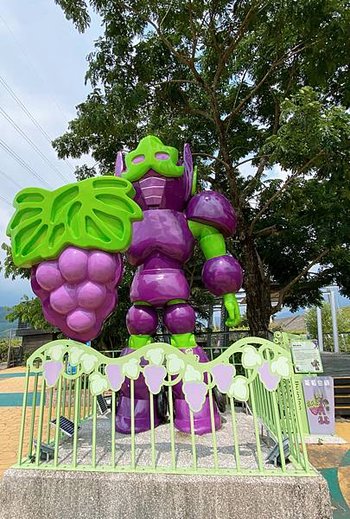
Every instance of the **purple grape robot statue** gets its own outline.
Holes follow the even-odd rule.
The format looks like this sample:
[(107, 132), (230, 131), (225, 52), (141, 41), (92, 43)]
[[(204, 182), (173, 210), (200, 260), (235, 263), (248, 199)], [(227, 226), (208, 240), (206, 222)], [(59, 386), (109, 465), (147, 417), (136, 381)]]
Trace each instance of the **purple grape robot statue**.
[[(171, 335), (172, 346), (197, 357), (201, 363), (209, 360), (197, 343), (194, 335), (195, 313), (189, 303), (190, 289), (184, 273), (184, 264), (191, 258), (196, 239), (205, 257), (202, 278), (205, 287), (215, 296), (222, 296), (228, 315), (227, 325), (233, 328), (240, 320), (239, 309), (235, 294), (242, 286), (242, 270), (237, 260), (226, 253), (225, 238), (233, 235), (236, 227), (236, 217), (230, 202), (222, 195), (211, 190), (195, 194), (196, 177), (189, 145), (185, 144), (182, 162), (176, 149), (165, 145), (155, 136), (146, 136), (135, 149), (124, 156), (119, 152), (117, 156), (115, 176), (94, 177), (50, 191), (39, 188), (26, 188), (18, 193), (14, 203), (16, 210), (6, 231), (11, 238), (13, 259), (16, 266), (32, 268), (32, 288), (42, 303), (45, 318), (70, 338), (85, 342), (94, 338), (100, 333), (104, 321), (117, 305), (116, 289), (122, 277), (121, 253), (125, 253), (128, 262), (137, 268), (130, 290), (131, 307), (127, 315), (126, 325), (130, 334), (128, 347), (123, 350), (122, 356), (150, 343), (158, 325), (158, 310), (162, 310), (164, 323)], [(135, 433), (150, 429), (150, 393), (141, 374), (134, 384), (134, 417)], [(116, 429), (123, 433), (131, 433), (131, 411), (130, 382), (127, 378), (121, 388), (116, 415)], [(191, 429), (189, 408), (183, 393), (182, 382), (173, 387), (175, 423), (177, 430), (188, 433)], [(194, 413), (194, 429), (196, 434), (212, 432), (208, 395), (200, 412)], [(215, 403), (214, 420), (216, 429), (221, 427), (221, 419)], [(155, 405), (154, 422), (158, 426), (163, 418)]]
[[(123, 350), (125, 354), (150, 342), (158, 326), (157, 310), (162, 308), (164, 323), (172, 336), (172, 344), (187, 353), (196, 355), (201, 362), (209, 361), (206, 354), (196, 343), (194, 334), (195, 322), (195, 312), (188, 302), (190, 291), (183, 268), (193, 252), (196, 239), (206, 259), (202, 273), (203, 284), (213, 295), (222, 296), (228, 313), (227, 325), (233, 327), (241, 320), (235, 294), (242, 286), (242, 270), (237, 260), (227, 254), (224, 238), (232, 235), (236, 227), (236, 217), (230, 202), (222, 195), (212, 191), (205, 191), (195, 195), (196, 179), (189, 144), (185, 144), (182, 164), (178, 159), (178, 151), (174, 148), (166, 146), (157, 137), (149, 136), (141, 140), (137, 148), (124, 157), (119, 151), (116, 162), (116, 175), (131, 182), (136, 192), (135, 200), (143, 211), (143, 220), (134, 223), (132, 242), (127, 252), (127, 259), (137, 270), (131, 286), (130, 299), (133, 304), (127, 315), (127, 327), (130, 334), (129, 349)], [(135, 386), (135, 432), (150, 428), (149, 405), (149, 393), (141, 375)], [(174, 387), (175, 426), (181, 431), (190, 433), (190, 417), (188, 405), (185, 401), (181, 383)], [(122, 388), (117, 412), (116, 425), (118, 432), (130, 432), (130, 398), (129, 387), (126, 383)], [(202, 410), (194, 415), (194, 426), (196, 434), (203, 434), (211, 431), (209, 401), (208, 396)], [(215, 408), (215, 425), (218, 429), (221, 425), (219, 413)]]

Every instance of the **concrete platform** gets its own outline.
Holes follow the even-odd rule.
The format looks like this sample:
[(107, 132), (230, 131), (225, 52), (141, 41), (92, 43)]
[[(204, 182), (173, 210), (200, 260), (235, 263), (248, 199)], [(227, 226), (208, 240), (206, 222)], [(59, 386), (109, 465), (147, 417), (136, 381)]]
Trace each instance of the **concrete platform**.
[(110, 473), (9, 469), (5, 473), (0, 486), (0, 519), (151, 519), (193, 519), (197, 518), (222, 519), (238, 518), (243, 519), (332, 519), (332, 513), (326, 481), (320, 476), (302, 477), (250, 476), (203, 476), (154, 474)]
[[(253, 417), (238, 408), (236, 412), (237, 421), (238, 443), (240, 454), (240, 464), (242, 470), (258, 470), (258, 465)], [(232, 421), (229, 412), (222, 416), (225, 421), (220, 430), (216, 432), (216, 437), (218, 452), (218, 467), (226, 469), (236, 469), (233, 441)], [(96, 450), (97, 466), (111, 466), (111, 414), (97, 417)], [(162, 425), (155, 429), (155, 440), (156, 464), (157, 468), (171, 468), (171, 442), (169, 425)], [(91, 458), (92, 418), (82, 423), (79, 430), (77, 460), (78, 466), (83, 468), (91, 466)], [(175, 445), (176, 463), (178, 468), (187, 469), (191, 468), (193, 461), (190, 435), (175, 431)], [(209, 469), (213, 467), (213, 442), (211, 434), (196, 437), (196, 448), (198, 468)], [(137, 467), (151, 467), (151, 432), (147, 431), (136, 435), (135, 446)], [(128, 467), (131, 462), (131, 439), (129, 435), (116, 433), (116, 460), (118, 467)], [(59, 464), (66, 465), (71, 465), (73, 452), (73, 438), (64, 437), (59, 450)], [(272, 447), (261, 440), (262, 457), (265, 461)], [(265, 462), (264, 466), (266, 470), (275, 470), (274, 466)], [(288, 463), (287, 470), (293, 470), (293, 465)], [(48, 463), (53, 466), (53, 461)]]

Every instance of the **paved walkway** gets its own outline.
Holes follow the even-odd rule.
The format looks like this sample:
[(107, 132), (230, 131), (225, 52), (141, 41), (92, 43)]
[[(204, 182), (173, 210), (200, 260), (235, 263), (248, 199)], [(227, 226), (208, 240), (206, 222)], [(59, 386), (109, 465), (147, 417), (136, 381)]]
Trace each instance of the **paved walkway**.
[(0, 371), (0, 478), (7, 468), (16, 462), (21, 416), (21, 401), (23, 396), (25, 377), (25, 369), (16, 367)]
[(327, 481), (330, 490), (334, 512), (333, 515), (334, 519), (350, 519), (350, 421), (336, 422), (336, 434), (344, 439), (349, 443), (343, 444), (321, 445), (309, 445), (308, 450), (310, 462), (318, 469)]
[[(334, 511), (334, 519), (350, 519), (350, 420), (336, 423), (336, 434), (344, 439), (349, 443), (343, 444), (321, 445), (307, 445), (311, 463), (320, 471), (327, 481), (330, 489)], [(0, 371), (0, 479), (5, 470), (16, 462), (21, 415), (21, 407), (24, 388), (25, 368), (12, 368)], [(30, 377), (29, 392), (33, 390), (34, 377)]]

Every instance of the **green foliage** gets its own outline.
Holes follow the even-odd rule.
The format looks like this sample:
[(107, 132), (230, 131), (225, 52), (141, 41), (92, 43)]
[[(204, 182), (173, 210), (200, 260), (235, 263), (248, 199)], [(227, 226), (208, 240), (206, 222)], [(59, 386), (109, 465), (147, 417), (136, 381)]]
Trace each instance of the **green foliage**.
[(6, 243), (2, 243), (1, 248), (5, 253), (5, 257), (2, 263), (0, 261), (0, 269), (3, 273), (6, 278), (10, 278), (13, 280), (17, 278), (17, 277), (25, 279), (30, 279), (30, 270), (16, 266), (13, 260), (11, 246)]
[[(5, 338), (0, 338), (0, 362), (6, 362), (8, 357), (9, 339)], [(11, 345), (17, 347), (19, 347), (21, 343), (21, 340), (17, 338), (12, 338), (11, 341)]]
[[(339, 309), (337, 312), (337, 317), (338, 333), (342, 334), (339, 339), (339, 343), (341, 351), (350, 351), (350, 334), (345, 333), (350, 331), (350, 326), (349, 309)], [(322, 328), (324, 339), (324, 347), (325, 351), (334, 351), (332, 333), (332, 321), (331, 308), (329, 303), (322, 303)], [(317, 338), (317, 318), (316, 309), (314, 306), (305, 313), (305, 321), (309, 335), (313, 338)]]
[(6, 318), (10, 310), (10, 308), (6, 307), (1, 307), (0, 305), (0, 335), (5, 335), (7, 330), (11, 329), (15, 329), (17, 324), (16, 322), (10, 323), (9, 322)]
[(85, 248), (95, 248), (107, 251), (117, 252), (124, 251), (130, 245), (132, 233), (132, 221), (142, 220), (142, 210), (132, 199), (135, 193), (131, 183), (124, 179), (117, 178), (113, 176), (105, 176), (97, 178), (91, 178), (50, 191), (39, 188), (27, 188), (19, 192), (15, 198), (16, 211), (9, 224), (7, 232), (11, 239), (13, 261), (17, 266), (30, 267), (44, 260), (57, 257), (60, 252), (68, 245), (73, 245)]
[(18, 320), (24, 323), (30, 324), (33, 328), (43, 330), (51, 330), (53, 329), (45, 319), (42, 312), (41, 301), (37, 298), (30, 298), (27, 296), (23, 296), (21, 302), (16, 305), (12, 307), (10, 311), (6, 317), (8, 321), (12, 322)]

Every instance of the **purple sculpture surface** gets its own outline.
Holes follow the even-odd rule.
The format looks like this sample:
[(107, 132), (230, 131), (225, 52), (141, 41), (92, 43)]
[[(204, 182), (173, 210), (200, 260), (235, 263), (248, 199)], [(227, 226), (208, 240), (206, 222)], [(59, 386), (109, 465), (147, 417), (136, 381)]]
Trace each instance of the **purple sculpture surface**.
[(34, 293), (41, 298), (44, 316), (49, 322), (53, 323), (70, 338), (85, 342), (98, 335), (104, 321), (116, 305), (118, 300), (116, 288), (120, 281), (122, 274), (122, 262), (119, 254), (110, 254), (97, 250), (85, 250), (71, 246), (62, 251), (57, 260), (44, 261), (32, 269), (31, 283)]
[[(125, 354), (148, 343), (157, 330), (158, 322), (158, 311), (162, 312), (163, 322), (172, 336), (172, 344), (190, 354), (196, 355), (200, 362), (208, 362), (206, 354), (196, 343), (194, 335), (195, 313), (189, 302), (190, 288), (184, 272), (184, 265), (192, 255), (196, 239), (202, 248), (206, 260), (202, 274), (203, 283), (214, 295), (222, 296), (229, 315), (229, 324), (234, 326), (239, 320), (239, 309), (234, 295), (242, 286), (242, 270), (236, 259), (226, 253), (224, 238), (232, 235), (236, 228), (236, 216), (231, 204), (223, 195), (212, 191), (205, 191), (193, 196), (195, 185), (194, 170), (189, 145), (185, 144), (183, 162), (178, 161), (178, 150), (166, 146), (156, 137), (150, 136), (141, 140), (137, 148), (126, 155), (125, 160), (121, 153), (117, 154), (116, 175), (131, 181), (136, 192), (135, 200), (143, 211), (143, 220), (133, 224), (132, 242), (126, 254), (128, 262), (137, 268), (130, 290), (130, 299), (133, 304), (127, 315), (127, 327), (130, 334), (129, 347), (122, 352)], [(174, 400), (175, 426), (182, 432), (190, 433), (190, 410), (183, 393), (190, 394), (201, 410), (194, 413), (194, 428), (197, 435), (211, 432), (209, 397), (202, 391), (201, 383), (185, 382), (176, 384), (173, 390)], [(149, 394), (143, 374), (141, 375), (135, 383), (135, 431), (142, 431), (150, 428)], [(122, 386), (117, 410), (116, 427), (119, 432), (130, 433), (130, 385), (126, 382)], [(221, 420), (216, 404), (214, 404), (214, 420), (216, 429), (220, 428)], [(160, 424), (161, 418), (155, 413), (155, 423)]]

